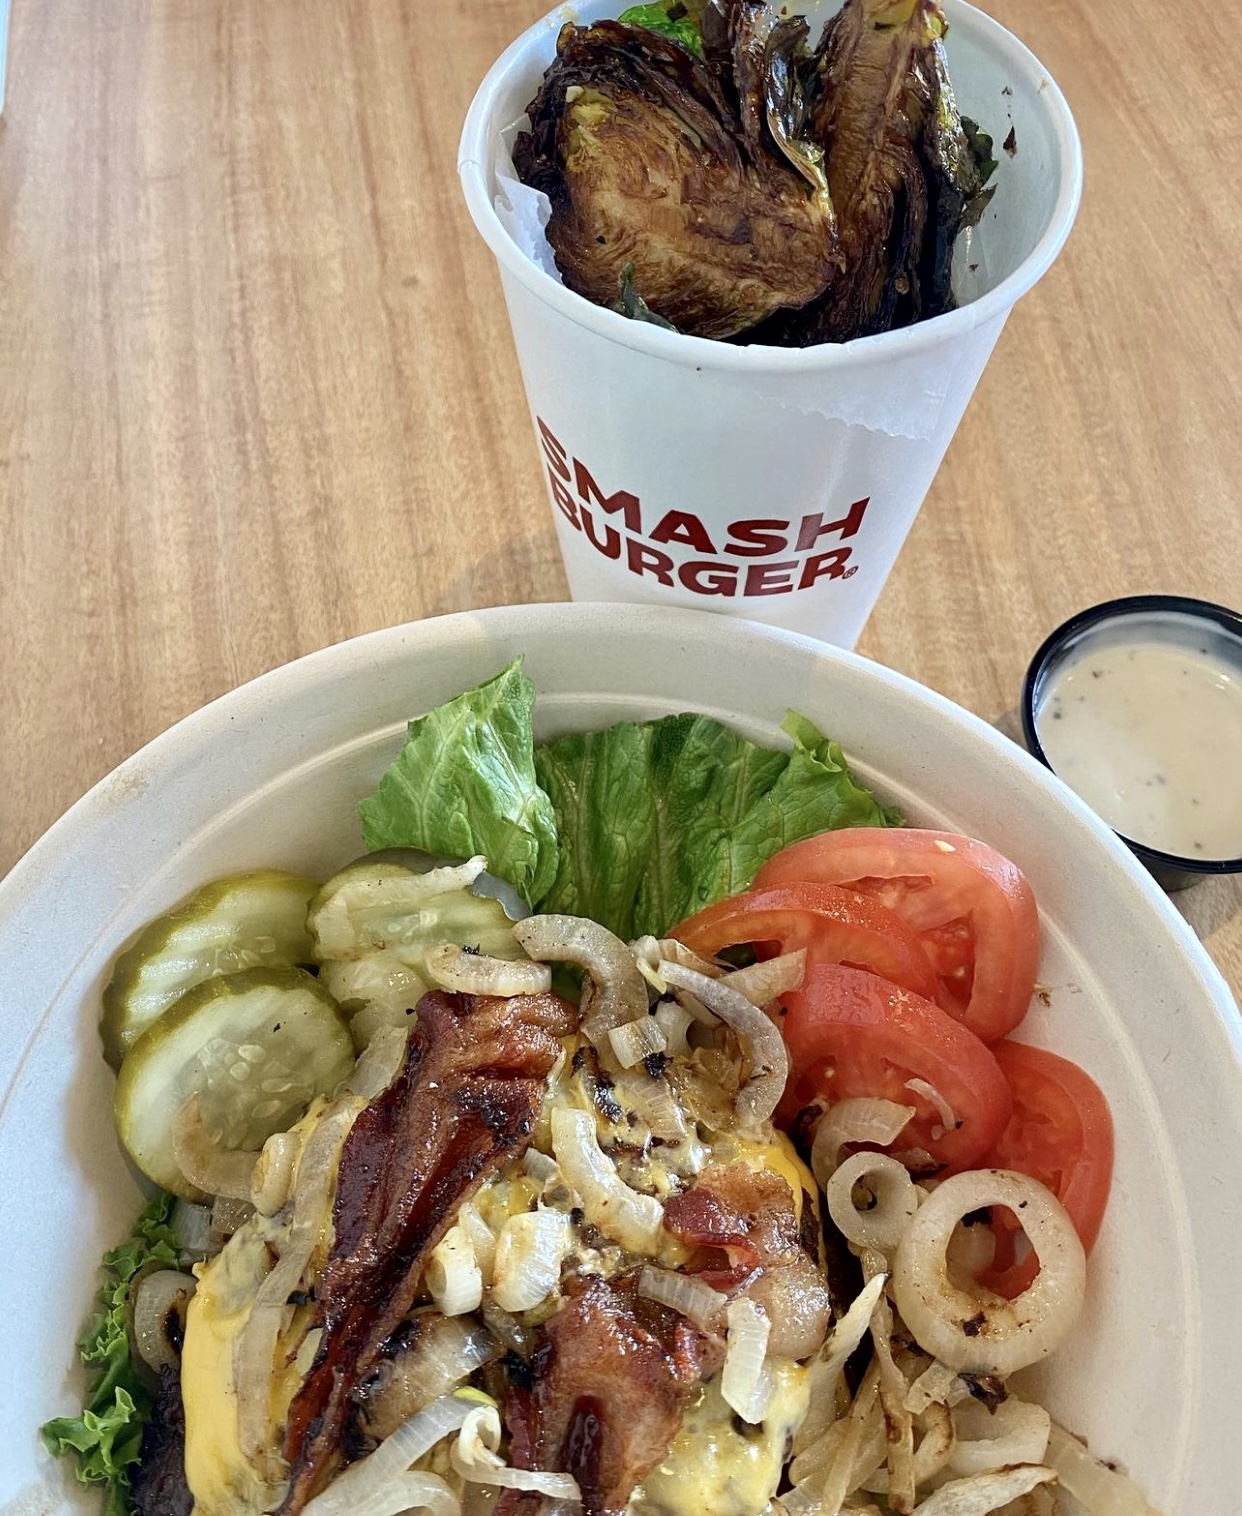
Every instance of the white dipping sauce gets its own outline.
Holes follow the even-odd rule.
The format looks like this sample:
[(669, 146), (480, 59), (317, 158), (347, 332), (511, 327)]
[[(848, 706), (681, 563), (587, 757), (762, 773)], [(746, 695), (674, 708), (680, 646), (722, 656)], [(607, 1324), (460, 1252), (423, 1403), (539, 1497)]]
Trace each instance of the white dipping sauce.
[(1088, 631), (1046, 674), (1039, 691), (1034, 725), (1051, 768), (1114, 829), (1128, 839), (1178, 857), (1215, 861), (1242, 858), (1242, 642), (1223, 629), (1184, 614), (1136, 614)]

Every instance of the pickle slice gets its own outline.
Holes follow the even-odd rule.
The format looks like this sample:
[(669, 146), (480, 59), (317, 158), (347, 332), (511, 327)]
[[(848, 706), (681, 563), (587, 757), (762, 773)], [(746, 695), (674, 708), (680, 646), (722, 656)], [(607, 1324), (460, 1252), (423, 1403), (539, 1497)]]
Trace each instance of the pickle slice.
[(184, 992), (213, 977), (254, 967), (288, 967), (312, 961), (312, 942), (306, 924), (308, 905), (319, 887), (314, 880), (277, 870), (263, 870), (226, 877), (204, 886), (171, 911), (151, 922), (115, 963), (112, 978), (104, 992), (100, 1029), (106, 1060), (117, 1069), (129, 1048)]
[(418, 873), (398, 862), (363, 860), (350, 865), (327, 882), (312, 901), (308, 920), (323, 981), (350, 1016), (356, 1045), (362, 1050), (380, 1026), (408, 1026), (408, 1014), (436, 980), (425, 965), (428, 951), (446, 941), (508, 959), (525, 957), (504, 908), (497, 899), (473, 893), (472, 886), (485, 869), (485, 859), (479, 858)]
[(427, 950), (444, 940), (471, 946), (494, 956), (516, 958), (525, 956), (512, 931), (512, 923), (498, 900), (474, 894), (470, 887), (485, 869), (485, 860), (479, 857), (461, 865), (450, 865), (419, 873), (395, 862), (355, 862), (329, 880), (312, 900), (308, 919), (317, 961), (354, 960), (382, 951), (420, 974)]
[(119, 1074), (114, 1099), (116, 1127), (123, 1145), (139, 1169), (158, 1184), (189, 1200), (202, 1198), (178, 1168), (173, 1153), (173, 1126), (186, 1101), (197, 1094), (205, 1126), (216, 1143), (227, 1150), (257, 1150), (272, 1133), (288, 1129), (315, 1096), (332, 1092), (354, 1067), (354, 1051), (349, 1029), (334, 1000), (313, 976), (298, 968), (256, 968), (203, 981), (179, 998), (128, 1050)]
[(321, 966), (320, 981), (336, 1000), (345, 1014), (351, 1017), (369, 1006), (383, 1012), (383, 1024), (406, 1025), (405, 1017), (414, 1010), (420, 1000), (433, 986), (431, 982), (388, 954), (376, 952), (354, 960), (328, 960)]

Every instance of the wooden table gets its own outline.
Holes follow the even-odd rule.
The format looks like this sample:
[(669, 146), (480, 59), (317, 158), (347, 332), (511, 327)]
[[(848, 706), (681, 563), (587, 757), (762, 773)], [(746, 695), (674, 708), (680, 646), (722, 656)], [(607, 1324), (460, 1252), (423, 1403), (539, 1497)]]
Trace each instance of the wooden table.
[[(0, 874), (97, 778), (174, 721), (231, 687), (300, 654), (382, 625), (464, 608), (566, 595), (494, 268), (458, 197), (454, 152), (467, 101), (492, 58), (546, 7), (537, 0), (14, 0), (8, 104), (0, 145)], [(1083, 605), (1118, 594), (1162, 589), (1242, 604), (1242, 316), (1236, 274), (1242, 227), (1240, 36), (1206, 0), (1135, 12), (1120, 0), (990, 0), (995, 15), (1026, 39), (1062, 84), (1079, 119), (1087, 163), (1086, 199), (1067, 252), (1012, 317), (860, 647), (994, 721), (1010, 721), (1025, 663), (1045, 632)], [(1208, 882), (1178, 899), (1237, 991), (1242, 989), (1242, 881)]]

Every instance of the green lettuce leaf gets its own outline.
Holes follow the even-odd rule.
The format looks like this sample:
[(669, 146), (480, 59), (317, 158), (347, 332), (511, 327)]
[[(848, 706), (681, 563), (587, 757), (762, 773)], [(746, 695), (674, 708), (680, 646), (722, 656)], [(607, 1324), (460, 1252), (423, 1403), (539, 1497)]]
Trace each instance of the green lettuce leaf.
[(489, 681), (449, 701), (409, 724), (405, 745), (371, 797), (360, 804), (365, 844), (372, 851), (390, 847), (411, 847), (439, 856), (463, 859), (484, 853), (493, 869), (509, 881), (528, 902), (538, 900), (548, 891), (557, 875), (557, 829), (551, 801), (536, 779), (531, 722), (535, 694), (518, 658)]
[(682, 715), (657, 723), (652, 782), (656, 796), (657, 826), (650, 868), (645, 878), (637, 912), (642, 932), (664, 933), (696, 908), (695, 901), (715, 901), (746, 886), (751, 878), (728, 868), (726, 841), (785, 769), (789, 757), (742, 740), (711, 718)]
[(648, 779), (653, 728), (622, 722), (607, 731), (569, 735), (535, 750), (536, 773), (556, 810), (560, 864), (550, 891), (537, 902), (542, 912), (590, 915), (627, 940), (634, 935), (634, 906), (647, 865), (655, 812)]
[(717, 846), (715, 859), (716, 875), (711, 885), (719, 894), (699, 894), (690, 907), (695, 910), (748, 886), (763, 863), (790, 843), (823, 831), (854, 827), (901, 826), (903, 818), (898, 810), (881, 806), (871, 791), (854, 779), (839, 743), (825, 738), (809, 720), (790, 710), (781, 726), (795, 745), (775, 782), (724, 832)]
[(80, 1416), (54, 1418), (40, 1429), (47, 1448), (56, 1456), (74, 1455), (77, 1479), (84, 1484), (102, 1483), (109, 1486), (105, 1516), (126, 1516), (132, 1507), (129, 1498), (130, 1470), (140, 1457), (143, 1431), (152, 1411), (152, 1399), (137, 1375), (130, 1356), (127, 1317), (130, 1293), (134, 1279), (148, 1267), (179, 1268), (180, 1250), (169, 1223), (176, 1197), (162, 1192), (141, 1211), (128, 1241), (102, 1256), (104, 1279), (99, 1292), (100, 1309), (79, 1346), (79, 1356), (93, 1371), (89, 1398)]
[(698, 58), (703, 58), (703, 46), (700, 31), (693, 18), (687, 13), (686, 6), (678, 0), (657, 0), (653, 3), (634, 5), (622, 12), (618, 19), (623, 23), (654, 31), (670, 39)]
[(794, 742), (793, 754), (770, 751), (740, 738), (712, 718), (687, 713), (644, 724), (620, 723), (603, 731), (565, 737), (536, 749), (536, 769), (556, 808), (562, 861), (553, 888), (538, 908), (592, 916), (626, 939), (644, 933), (663, 934), (694, 911), (749, 886), (760, 866), (785, 844), (817, 832), (845, 826), (898, 824), (900, 817), (884, 808), (850, 774), (839, 745), (824, 738), (808, 720), (790, 712), (783, 727)]
[(45, 1443), (53, 1454), (61, 1456), (73, 1451), (77, 1456), (77, 1478), (84, 1483), (122, 1481), (128, 1484), (128, 1469), (140, 1456), (145, 1417), (129, 1392), (119, 1386), (114, 1389), (110, 1403), (98, 1412), (86, 1408), (79, 1418), (56, 1418), (44, 1425), (42, 1433)]
[(644, 933), (663, 934), (696, 910), (749, 886), (762, 863), (787, 844), (814, 833), (846, 826), (884, 826), (901, 820), (852, 777), (839, 745), (823, 737), (808, 719), (788, 712), (784, 725), (793, 752), (772, 751), (741, 738), (712, 718), (687, 712), (644, 723), (622, 722), (602, 731), (572, 734), (535, 747), (532, 736), (533, 689), (516, 662), (490, 681), (411, 723), (405, 749), (361, 808), (368, 847), (408, 846), (453, 858), (485, 853), (491, 871), (513, 884), (536, 911), (590, 916), (627, 940)]

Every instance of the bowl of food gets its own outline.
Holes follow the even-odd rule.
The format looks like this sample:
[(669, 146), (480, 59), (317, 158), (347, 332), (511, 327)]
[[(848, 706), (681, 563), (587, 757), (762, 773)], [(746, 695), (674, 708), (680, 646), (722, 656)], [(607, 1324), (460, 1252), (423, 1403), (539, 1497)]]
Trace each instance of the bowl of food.
[(1048, 269), (1069, 235), (1081, 193), (1081, 151), (1070, 108), (1046, 68), (998, 22), (958, 0), (863, 0), (780, 8), (731, 0), (629, 7), (600, 1), (553, 12), (507, 48), (480, 86), (463, 127), (458, 166), (468, 210), (496, 258), (573, 597), (647, 600), (749, 616), (852, 646), (889, 571), (1012, 307)]
[[(0, 1499), (10, 1510), (98, 1509), (100, 1490), (75, 1483), (73, 1465), (122, 1466), (144, 1509), (220, 1511), (464, 1509), (493, 1502), (579, 1501), (587, 1511), (753, 1510), (842, 1507), (1050, 1510), (1054, 1475), (1098, 1510), (1226, 1508), (1239, 1473), (1229, 1391), (1238, 1343), (1226, 1188), (1242, 1147), (1242, 1056), (1230, 992), (1162, 893), (1105, 826), (1032, 760), (975, 718), (888, 670), (786, 633), (675, 610), (576, 604), (486, 610), (374, 633), (279, 669), (190, 717), (128, 761), (65, 816), (0, 885), (0, 938), (5, 964), (0, 1153), (8, 1218), (0, 1258), (10, 1340), (0, 1397), (9, 1430)], [(1110, 1108), (1116, 1167), (1083, 1282), (1085, 1225), (1068, 1184), (1021, 1228), (1039, 1155), (1012, 1140), (1032, 1047), (1074, 1069)], [(1064, 1117), (1065, 1148), (1040, 1172), (1099, 1170), (1101, 1143)], [(114, 1247), (101, 1310), (97, 1260)]]

